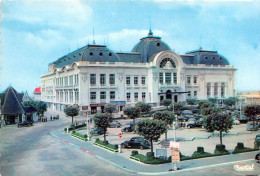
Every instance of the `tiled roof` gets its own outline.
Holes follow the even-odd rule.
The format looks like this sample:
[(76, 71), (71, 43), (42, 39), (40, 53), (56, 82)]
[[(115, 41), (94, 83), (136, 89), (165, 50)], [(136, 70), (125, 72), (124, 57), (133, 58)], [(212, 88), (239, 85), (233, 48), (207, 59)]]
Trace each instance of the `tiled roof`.
[(37, 87), (39, 88), (35, 88), (34, 93), (41, 93), (41, 87)]

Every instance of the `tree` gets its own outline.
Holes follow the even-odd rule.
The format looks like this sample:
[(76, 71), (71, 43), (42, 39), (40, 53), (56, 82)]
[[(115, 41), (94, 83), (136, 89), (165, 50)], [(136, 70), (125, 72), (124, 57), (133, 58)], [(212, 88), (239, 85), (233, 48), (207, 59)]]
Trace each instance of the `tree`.
[(65, 114), (70, 117), (72, 118), (72, 126), (74, 124), (73, 121), (73, 117), (77, 116), (79, 113), (79, 109), (77, 107), (71, 106), (67, 106), (69, 107), (65, 107), (64, 110)]
[(94, 118), (93, 118), (95, 126), (100, 129), (103, 129), (104, 131), (104, 141), (106, 141), (106, 136), (107, 128), (112, 121), (112, 120), (111, 116), (107, 113), (104, 113), (100, 114), (95, 114)]
[(168, 110), (168, 106), (170, 106), (172, 102), (171, 100), (165, 99), (161, 101), (161, 103), (162, 105), (167, 107)]
[(195, 99), (186, 99), (187, 104), (190, 105), (195, 105), (199, 102)]
[(139, 102), (135, 104), (135, 108), (139, 109), (139, 112), (142, 113), (150, 113), (152, 107), (150, 106), (152, 105), (143, 102)]
[(128, 107), (124, 109), (124, 114), (128, 116), (130, 119), (133, 119), (133, 124), (135, 127), (135, 120), (139, 115), (139, 109), (138, 109), (135, 107)]
[(244, 114), (248, 117), (249, 117), (250, 120), (253, 121), (253, 128), (255, 128), (256, 115), (259, 114), (260, 114), (260, 105), (249, 105), (245, 107), (244, 110)]
[(218, 108), (214, 107), (206, 107), (201, 109), (201, 114), (205, 116), (207, 116), (220, 111)]
[(213, 102), (211, 103), (216, 104), (218, 100), (217, 98), (208, 98), (208, 101)]
[(172, 111), (173, 111), (173, 106), (174, 108), (174, 113), (178, 115), (181, 115), (181, 111), (184, 110), (184, 104), (182, 103), (174, 103), (173, 105), (173, 102), (170, 106), (169, 110)]
[(160, 120), (152, 119), (154, 120), (147, 119), (140, 121), (137, 125), (137, 133), (142, 136), (147, 140), (150, 141), (151, 145), (151, 152), (153, 152), (153, 141), (158, 141), (158, 140), (162, 134), (166, 132), (167, 128), (167, 124), (164, 122)]
[(232, 106), (231, 107), (235, 105), (236, 103), (237, 101), (238, 103), (238, 98), (234, 97), (229, 97), (228, 99), (224, 100), (224, 104), (228, 106)]
[[(172, 125), (173, 121), (177, 120), (176, 119), (173, 113), (169, 111), (159, 111), (154, 114), (154, 119), (160, 120), (164, 121), (167, 125)], [(166, 129), (165, 136), (166, 141), (167, 139), (167, 131)]]
[(230, 129), (231, 129), (233, 124), (233, 120), (231, 116), (225, 113), (223, 113), (217, 112), (212, 114), (205, 119), (205, 129), (209, 132), (214, 132), (215, 130), (220, 132), (220, 143), (222, 146), (222, 132), (224, 132), (228, 133)]
[(116, 105), (111, 104), (107, 104), (104, 106), (104, 110), (105, 112), (110, 114), (111, 118), (113, 118), (112, 114), (115, 110), (116, 112)]
[(30, 101), (25, 103), (24, 105), (27, 106), (32, 106), (35, 110), (36, 108), (36, 112), (39, 117), (44, 116), (44, 112), (47, 111), (47, 104), (45, 102), (41, 101), (34, 101), (31, 99)]

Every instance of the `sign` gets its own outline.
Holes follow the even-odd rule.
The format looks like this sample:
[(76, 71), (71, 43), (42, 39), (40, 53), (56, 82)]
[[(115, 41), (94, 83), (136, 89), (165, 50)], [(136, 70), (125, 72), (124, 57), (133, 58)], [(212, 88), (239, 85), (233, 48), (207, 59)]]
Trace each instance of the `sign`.
[(179, 142), (171, 141), (170, 142), (170, 149), (173, 150), (177, 150), (178, 151), (180, 147), (180, 143)]
[(166, 149), (156, 149), (156, 157), (165, 159), (166, 157), (167, 159), (166, 153)]
[(161, 142), (162, 148), (169, 148), (170, 146), (170, 141), (165, 141), (165, 140)]
[(83, 111), (88, 110), (88, 106), (82, 106), (82, 110), (85, 110)]
[(122, 133), (119, 133), (119, 138), (122, 138)]
[(171, 151), (172, 161), (173, 163), (178, 162), (180, 162), (180, 155), (179, 151), (175, 150), (173, 150)]

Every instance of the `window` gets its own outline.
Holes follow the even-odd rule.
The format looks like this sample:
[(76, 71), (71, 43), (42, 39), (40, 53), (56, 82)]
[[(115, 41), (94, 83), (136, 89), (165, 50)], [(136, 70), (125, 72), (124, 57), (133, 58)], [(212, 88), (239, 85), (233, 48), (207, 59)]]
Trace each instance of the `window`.
[(130, 85), (130, 77), (126, 77), (126, 84), (129, 85)]
[(145, 77), (142, 77), (142, 84), (145, 85), (146, 84), (145, 81), (146, 83)]
[(64, 79), (65, 83), (65, 86), (68, 86), (68, 79), (67, 75)]
[(188, 91), (188, 97), (191, 97), (191, 91)]
[(75, 103), (78, 103), (79, 101), (79, 94), (78, 90), (75, 90)]
[(210, 97), (211, 95), (211, 84), (209, 83), (207, 83), (207, 97)]
[(146, 92), (142, 92), (142, 101), (145, 101), (146, 96)]
[(169, 68), (176, 68), (175, 62), (171, 59), (170, 58), (166, 58), (162, 60), (160, 64), (160, 68), (168, 67)]
[(138, 92), (135, 92), (134, 95), (135, 100), (137, 103), (138, 99)]
[(63, 102), (63, 91), (61, 91), (60, 94), (60, 102)]
[(196, 99), (197, 95), (197, 91), (194, 91), (194, 96)]
[(176, 85), (177, 83), (177, 73), (173, 73), (173, 80)]
[(101, 85), (105, 85), (106, 83), (106, 75), (104, 74), (100, 74), (100, 83)]
[(63, 86), (63, 78), (60, 78), (60, 86)]
[(160, 84), (163, 84), (164, 82), (163, 73), (161, 71), (159, 74), (159, 78)]
[(165, 82), (168, 84), (172, 83), (171, 82), (171, 76), (172, 74), (168, 72), (166, 73), (165, 74)]
[(78, 85), (78, 80), (79, 82), (78, 78), (78, 74), (74, 75), (74, 85)]
[(110, 74), (109, 77), (109, 83), (110, 85), (114, 85), (115, 83), (115, 74)]
[(68, 102), (68, 93), (69, 92), (65, 91), (65, 102)]
[(96, 74), (90, 74), (90, 84), (92, 85), (96, 85)]
[(197, 76), (194, 76), (193, 79), (194, 86), (195, 85), (197, 84)]
[(137, 85), (138, 83), (138, 77), (134, 77), (134, 84)]
[(71, 103), (73, 103), (73, 92), (71, 90), (69, 93), (69, 97), (71, 98), (69, 98)]
[(187, 78), (187, 84), (191, 84), (191, 77), (189, 75)]
[(214, 97), (218, 97), (218, 83), (215, 83), (214, 86)]
[(100, 99), (102, 100), (106, 99), (106, 93), (107, 92), (103, 91), (101, 92), (100, 93)]
[(110, 99), (115, 99), (115, 91), (110, 91)]
[(225, 96), (225, 84), (223, 83), (221, 83), (221, 97), (224, 98)]
[(131, 100), (131, 93), (128, 92), (127, 95), (127, 102), (130, 102)]
[(96, 100), (96, 92), (90, 92), (90, 99), (92, 100)]

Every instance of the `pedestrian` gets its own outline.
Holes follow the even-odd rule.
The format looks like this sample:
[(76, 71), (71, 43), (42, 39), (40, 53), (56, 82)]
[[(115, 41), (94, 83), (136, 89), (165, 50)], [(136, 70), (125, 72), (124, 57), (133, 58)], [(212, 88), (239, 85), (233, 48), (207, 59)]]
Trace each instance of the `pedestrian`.
[(50, 120), (52, 121), (52, 116), (50, 116)]

